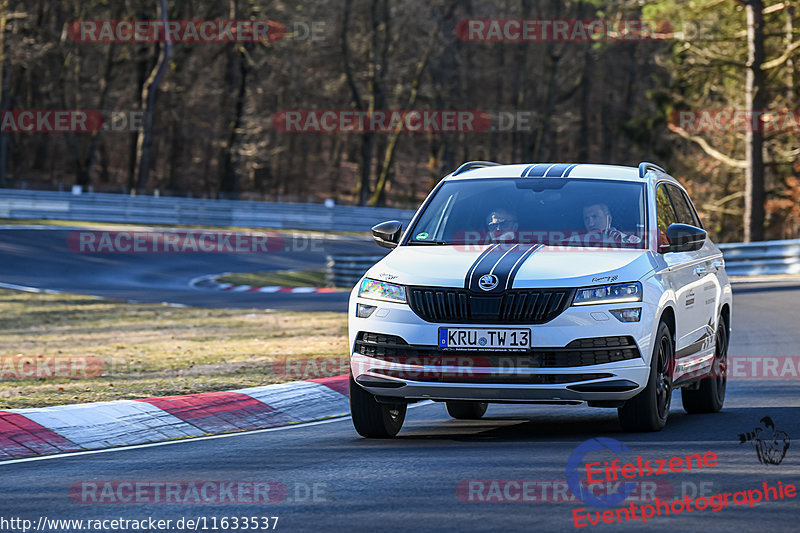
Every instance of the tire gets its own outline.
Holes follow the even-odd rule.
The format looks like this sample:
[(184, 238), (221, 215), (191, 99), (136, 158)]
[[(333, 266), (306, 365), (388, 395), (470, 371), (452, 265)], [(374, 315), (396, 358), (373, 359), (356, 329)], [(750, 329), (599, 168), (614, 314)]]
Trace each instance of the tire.
[(661, 322), (657, 330), (651, 362), (648, 383), (644, 390), (626, 402), (622, 407), (618, 408), (618, 417), (623, 430), (627, 432), (643, 432), (660, 431), (666, 424), (671, 403), (672, 383), (672, 371), (674, 364), (674, 344), (670, 330), (666, 323)]
[(718, 325), (715, 340), (715, 355), (709, 375), (701, 380), (699, 387), (693, 390), (685, 388), (681, 390), (683, 407), (686, 412), (691, 414), (702, 413), (714, 413), (720, 411), (724, 403), (727, 379), (727, 363), (728, 331), (726, 321), (720, 316), (718, 320)]
[(468, 401), (446, 401), (445, 403), (448, 414), (455, 419), (470, 420), (476, 420), (482, 418), (486, 411), (488, 406), (488, 402)]
[(357, 384), (351, 375), (349, 380), (350, 408), (353, 424), (357, 432), (364, 437), (371, 438), (387, 438), (396, 436), (403, 424), (407, 409), (407, 404), (383, 404), (376, 401), (375, 396), (365, 390)]

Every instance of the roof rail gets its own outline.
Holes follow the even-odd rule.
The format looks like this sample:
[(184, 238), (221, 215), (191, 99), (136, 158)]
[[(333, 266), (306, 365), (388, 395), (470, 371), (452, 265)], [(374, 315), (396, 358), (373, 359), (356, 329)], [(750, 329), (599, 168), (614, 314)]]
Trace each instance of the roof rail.
[(667, 174), (665, 170), (659, 166), (652, 163), (646, 162), (641, 162), (639, 165), (639, 177), (643, 179), (647, 171), (653, 170), (661, 172)]
[(471, 161), (463, 164), (456, 169), (451, 175), (456, 176), (462, 173), (466, 172), (475, 168), (480, 168), (492, 166), (501, 166), (500, 163), (485, 161)]

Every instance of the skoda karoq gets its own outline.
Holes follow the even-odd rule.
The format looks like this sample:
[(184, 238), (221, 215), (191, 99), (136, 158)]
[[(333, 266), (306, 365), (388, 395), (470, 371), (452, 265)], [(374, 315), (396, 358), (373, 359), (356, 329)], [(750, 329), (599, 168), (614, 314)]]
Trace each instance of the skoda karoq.
[(401, 429), (408, 404), (423, 400), (444, 401), (449, 415), (461, 419), (480, 419), (490, 403), (581, 404), (616, 409), (624, 431), (658, 431), (666, 425), (673, 389), (681, 388), (683, 406), (690, 414), (720, 411), (726, 390), (726, 353), (731, 324), (732, 295), (721, 252), (708, 237), (686, 190), (661, 168), (647, 162), (635, 167), (583, 164), (545, 164), (503, 165), (487, 162), (469, 162), (441, 180), (421, 206), (404, 232), (400, 222), (388, 221), (372, 228), (376, 243), (393, 250), (367, 272), (351, 293), (349, 308), (349, 343), (351, 354), (350, 401), (352, 418), (357, 432), (366, 437), (391, 437)]

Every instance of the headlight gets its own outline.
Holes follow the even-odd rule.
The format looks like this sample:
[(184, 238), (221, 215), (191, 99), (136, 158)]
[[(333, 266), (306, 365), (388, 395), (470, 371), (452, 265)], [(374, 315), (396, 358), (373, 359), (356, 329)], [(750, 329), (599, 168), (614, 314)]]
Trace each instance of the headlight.
[(365, 278), (361, 283), (358, 295), (360, 297), (377, 300), (401, 303), (406, 303), (406, 298), (405, 287), (400, 285)]
[(628, 283), (600, 286), (578, 289), (571, 305), (579, 306), (580, 305), (603, 304), (638, 302), (642, 301), (642, 285), (638, 282)]

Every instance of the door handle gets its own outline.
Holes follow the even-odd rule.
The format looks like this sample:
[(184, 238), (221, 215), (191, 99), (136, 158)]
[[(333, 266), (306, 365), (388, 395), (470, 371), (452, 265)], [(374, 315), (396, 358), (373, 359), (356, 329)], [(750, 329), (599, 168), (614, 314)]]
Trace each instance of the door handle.
[(702, 276), (705, 275), (708, 271), (706, 267), (704, 266), (698, 266), (694, 269), (694, 273), (698, 276)]

